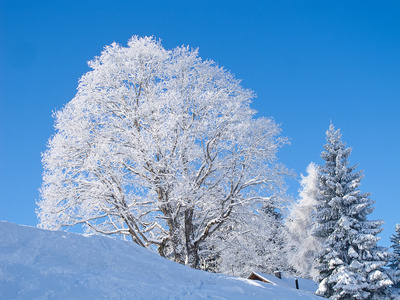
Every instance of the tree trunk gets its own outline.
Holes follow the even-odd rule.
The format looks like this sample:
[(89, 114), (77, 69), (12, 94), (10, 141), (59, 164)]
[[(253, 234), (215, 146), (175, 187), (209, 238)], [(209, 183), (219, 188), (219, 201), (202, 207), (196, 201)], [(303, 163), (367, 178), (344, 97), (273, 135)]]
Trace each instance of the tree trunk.
[(186, 265), (187, 265), (192, 268), (197, 268), (199, 259), (198, 256), (198, 248), (197, 243), (187, 243), (186, 248), (187, 246), (187, 258)]
[(194, 231), (193, 220), (193, 209), (189, 208), (185, 210), (185, 230), (186, 248), (187, 254), (186, 265), (187, 265), (192, 268), (197, 268), (198, 262), (198, 243), (194, 243), (193, 240)]
[(180, 225), (179, 218), (183, 218), (178, 215), (174, 221), (168, 222), (169, 228), (170, 237), (171, 245), (173, 249), (174, 253), (174, 261), (181, 264), (185, 264), (185, 244), (183, 240), (182, 229)]

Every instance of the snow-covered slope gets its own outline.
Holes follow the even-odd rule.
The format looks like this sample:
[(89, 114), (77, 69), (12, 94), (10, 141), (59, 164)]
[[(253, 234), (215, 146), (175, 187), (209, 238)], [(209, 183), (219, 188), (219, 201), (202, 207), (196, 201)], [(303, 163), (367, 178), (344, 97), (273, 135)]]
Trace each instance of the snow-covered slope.
[(266, 274), (259, 272), (254, 272), (253, 270), (252, 274), (256, 274), (256, 275), (264, 280), (268, 281), (275, 285), (279, 286), (283, 286), (295, 289), (295, 282), (296, 278), (298, 281), (298, 285), (300, 290), (307, 291), (311, 293), (315, 293), (317, 291), (318, 287), (317, 283), (311, 280), (306, 279), (297, 277), (290, 276), (288, 277), (283, 277), (280, 279), (275, 276), (270, 274)]
[(270, 284), (194, 270), (167, 260), (132, 243), (101, 236), (86, 237), (82, 235), (57, 231), (49, 231), (0, 221), (0, 299), (292, 299), (323, 299), (312, 294)]

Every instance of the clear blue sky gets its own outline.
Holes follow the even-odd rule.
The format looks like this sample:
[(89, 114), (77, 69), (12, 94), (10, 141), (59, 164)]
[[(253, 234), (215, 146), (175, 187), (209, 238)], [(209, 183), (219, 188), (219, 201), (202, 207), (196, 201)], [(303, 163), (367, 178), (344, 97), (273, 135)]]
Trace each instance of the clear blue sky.
[[(212, 59), (231, 71), (242, 80), (244, 86), (255, 91), (258, 96), (253, 106), (263, 116), (271, 116), (282, 125), (283, 134), (291, 138), (291, 145), (284, 148), (279, 155), (280, 159), (298, 174), (303, 173), (310, 162), (323, 163), (319, 156), (325, 142), (325, 133), (331, 121), (343, 131), (343, 139), (354, 149), (350, 159), (352, 164), (359, 163), (359, 169), (366, 170), (361, 190), (372, 194), (376, 209), (371, 218), (385, 220), (385, 230), (381, 235), (383, 245), (389, 245), (389, 237), (394, 231), (395, 222), (400, 222), (400, 150), (400, 1), (249, 1), (101, 1), (36, 1), (0, 0), (0, 219), (20, 224), (37, 225), (35, 202), (38, 198), (42, 172), (41, 155), (50, 136), (54, 133), (52, 111), (59, 109), (74, 97), (79, 77), (89, 70), (86, 63), (101, 52), (103, 47), (115, 41), (124, 45), (132, 35), (152, 35), (162, 39), (164, 47), (169, 48), (184, 44), (199, 48), (201, 57)], [(295, 196), (298, 188), (297, 181), (289, 181), (291, 193)]]

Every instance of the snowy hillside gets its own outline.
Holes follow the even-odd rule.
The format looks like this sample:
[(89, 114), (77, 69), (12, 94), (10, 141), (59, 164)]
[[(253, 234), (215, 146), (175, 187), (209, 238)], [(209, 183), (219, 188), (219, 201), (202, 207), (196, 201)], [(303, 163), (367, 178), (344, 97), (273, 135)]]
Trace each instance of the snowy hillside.
[(42, 230), (36, 228), (17, 225), (0, 221), (0, 299), (281, 299), (323, 299), (310, 293), (298, 291), (291, 288), (199, 271), (171, 262), (132, 243), (101, 236), (86, 237), (82, 235), (57, 231), (57, 232)]

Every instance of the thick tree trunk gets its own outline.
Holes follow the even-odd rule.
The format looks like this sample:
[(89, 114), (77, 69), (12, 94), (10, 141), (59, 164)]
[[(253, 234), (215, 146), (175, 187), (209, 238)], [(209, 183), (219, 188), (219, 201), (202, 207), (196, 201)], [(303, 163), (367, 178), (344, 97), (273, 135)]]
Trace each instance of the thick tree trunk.
[(186, 265), (187, 265), (192, 268), (197, 268), (198, 262), (198, 243), (194, 243), (193, 240), (194, 236), (193, 215), (193, 210), (194, 209), (190, 208), (185, 210), (185, 232), (186, 246), (187, 256)]
[(175, 211), (168, 201), (168, 193), (163, 190), (162, 188), (158, 188), (157, 191), (159, 201), (163, 203), (160, 207), (160, 209), (164, 215), (168, 218), (167, 222), (169, 229), (169, 236), (158, 249), (161, 256), (165, 257), (164, 250), (168, 239), (173, 250), (174, 261), (181, 264), (185, 264), (185, 253), (183, 237), (182, 230), (180, 224), (180, 219), (182, 219), (182, 213), (178, 213), (174, 218), (172, 212)]
[(186, 259), (184, 258), (186, 257), (185, 252), (185, 243), (183, 239), (184, 237), (182, 233), (182, 227), (180, 223), (180, 220), (182, 217), (180, 213), (179, 215), (175, 217), (175, 219), (168, 222), (169, 227), (170, 239), (172, 248), (174, 252), (174, 261), (181, 264), (185, 264)]
[(181, 237), (180, 236), (178, 230), (172, 230), (173, 232), (171, 237), (171, 241), (172, 247), (174, 251), (174, 261), (181, 264), (185, 264), (185, 253), (184, 244)]
[(190, 243), (189, 245), (187, 242), (187, 258), (186, 265), (187, 265), (192, 268), (197, 268), (199, 259), (198, 258), (198, 248), (197, 244)]

